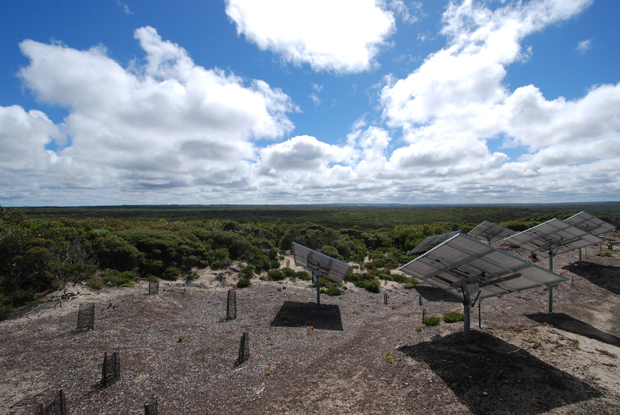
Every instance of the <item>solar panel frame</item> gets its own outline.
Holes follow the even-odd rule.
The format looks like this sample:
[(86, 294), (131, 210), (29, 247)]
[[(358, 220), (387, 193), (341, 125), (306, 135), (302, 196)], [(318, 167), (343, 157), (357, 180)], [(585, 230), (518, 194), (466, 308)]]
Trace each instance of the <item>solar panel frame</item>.
[(427, 251), (439, 245), (448, 239), (462, 231), (459, 230), (443, 234), (433, 236), (429, 237), (424, 240), (413, 249), (406, 254), (409, 255)]
[(548, 257), (550, 254), (550, 249), (553, 249), (553, 256), (604, 242), (604, 239), (590, 233), (571, 224), (555, 218), (504, 239), (507, 243), (511, 243), (543, 257)]
[(315, 272), (320, 271), (322, 276), (330, 279), (339, 283), (343, 281), (347, 273), (351, 267), (350, 265), (331, 257), (293, 242), (292, 245), (295, 264), (309, 270)]
[(491, 242), (495, 240), (501, 239), (506, 237), (516, 232), (515, 231), (493, 223), (488, 221), (484, 221), (469, 232), (466, 234), (472, 237), (478, 239), (479, 236), (483, 236), (483, 237)]
[(582, 211), (563, 221), (568, 223), (578, 228), (586, 231), (590, 233), (598, 236), (603, 234), (616, 228), (615, 226), (595, 216), (584, 211)]
[(461, 295), (461, 285), (470, 283), (479, 285), (480, 291), (480, 299), (498, 296), (567, 281), (568, 279), (523, 259), (503, 251), (466, 235), (459, 233), (398, 269), (434, 286), (457, 295)]

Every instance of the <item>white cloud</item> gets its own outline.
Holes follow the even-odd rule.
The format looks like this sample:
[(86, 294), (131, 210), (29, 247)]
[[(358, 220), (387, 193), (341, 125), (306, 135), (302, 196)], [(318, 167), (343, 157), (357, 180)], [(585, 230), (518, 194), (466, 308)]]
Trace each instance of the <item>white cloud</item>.
[[(424, 12), (422, 10), (423, 4), (419, 1), (415, 1), (411, 2), (411, 8), (407, 6), (403, 0), (388, 0), (386, 5), (388, 9), (392, 10), (407, 24), (412, 24), (416, 22), (421, 18), (425, 16)], [(412, 13), (411, 9), (415, 10)]]
[(338, 73), (367, 71), (378, 65), (374, 59), (395, 28), (393, 13), (383, 9), (373, 0), (343, 0), (335, 2), (328, 0), (227, 0), (226, 11), (229, 17), (236, 25), (239, 34), (244, 34), (249, 41), (256, 43), (261, 50), (270, 50), (281, 55), (283, 59), (296, 65), (308, 64), (316, 71), (330, 71)]
[[(606, 160), (620, 161), (620, 134), (620, 85), (601, 85), (593, 87), (584, 98), (569, 101), (561, 97), (552, 101), (546, 100), (540, 90), (532, 85), (517, 88), (512, 94), (504, 84), (508, 65), (528, 57), (519, 44), (524, 37), (555, 22), (569, 18), (582, 11), (591, 1), (554, 1), (513, 2), (492, 12), (482, 4), (471, 1), (449, 5), (443, 18), (445, 25), (442, 31), (450, 39), (447, 47), (429, 56), (420, 67), (404, 79), (386, 78), (386, 85), (381, 92), (384, 119), (389, 126), (402, 129), (407, 146), (396, 149), (386, 167), (409, 177), (428, 177), (441, 192), (471, 194), (484, 190), (485, 194), (506, 198), (506, 189), (527, 187), (523, 192), (543, 195), (543, 190), (569, 188), (578, 181), (574, 176), (580, 171), (587, 171), (590, 176), (596, 169), (607, 165)], [(507, 147), (519, 146), (531, 152), (519, 160), (509, 160), (505, 153), (488, 151), (487, 142), (502, 136)], [(616, 179), (615, 190), (620, 187)]]
[[(285, 113), (298, 110), (287, 95), (259, 80), (246, 83), (240, 78), (217, 69), (209, 70), (195, 65), (185, 50), (172, 42), (162, 40), (153, 27), (136, 29), (135, 35), (146, 52), (146, 63), (127, 70), (110, 58), (101, 46), (82, 52), (59, 44), (45, 44), (26, 39), (19, 45), (31, 63), (20, 71), (19, 76), (40, 101), (69, 108), (70, 113), (62, 126), (54, 126), (45, 115), (37, 111), (26, 113), (19, 107), (4, 108), (0, 133), (7, 157), (0, 162), (0, 171), (6, 172), (14, 168), (11, 160), (32, 150), (34, 156), (21, 159), (22, 168), (27, 168), (29, 162), (38, 163), (37, 157), (57, 158), (56, 164), (67, 164), (66, 180), (74, 180), (69, 186), (111, 187), (137, 193), (166, 188), (181, 192), (190, 190), (195, 194), (213, 191), (219, 186), (247, 186), (250, 168), (248, 160), (254, 157), (253, 139), (275, 139), (289, 133), (294, 128)], [(70, 145), (57, 152), (46, 152), (42, 147), (54, 137), (62, 138), (61, 129), (70, 139)], [(57, 185), (42, 173), (40, 187)], [(7, 137), (19, 137), (24, 136), (18, 144)], [(91, 177), (84, 178), (81, 171), (87, 168)]]
[(133, 13), (130, 9), (128, 5), (124, 3), (119, 0), (116, 1), (116, 2), (118, 6), (122, 9), (124, 13), (128, 15), (132, 15)]
[(580, 54), (584, 54), (589, 50), (592, 48), (592, 44), (595, 38), (591, 38), (578, 42), (576, 49)]

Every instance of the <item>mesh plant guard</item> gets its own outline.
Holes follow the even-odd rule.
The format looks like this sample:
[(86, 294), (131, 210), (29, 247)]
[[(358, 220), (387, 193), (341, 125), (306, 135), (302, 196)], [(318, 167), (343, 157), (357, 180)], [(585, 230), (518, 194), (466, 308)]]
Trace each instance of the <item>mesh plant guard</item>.
[(95, 303), (82, 303), (79, 307), (77, 325), (77, 330), (90, 330), (94, 329), (95, 311)]
[(42, 415), (66, 415), (66, 404), (64, 394), (62, 390), (60, 390), (58, 395), (48, 406), (44, 406), (44, 404), (41, 404), (40, 413)]
[(149, 402), (145, 404), (145, 415), (158, 415), (158, 411), (157, 400), (154, 396)]
[(102, 369), (102, 378), (101, 383), (103, 387), (105, 387), (115, 381), (120, 379), (120, 357), (118, 353), (114, 352), (111, 357), (108, 357), (107, 351), (104, 354), (104, 359)]
[(384, 293), (384, 304), (388, 304), (388, 298), (389, 298), (387, 293)]
[(236, 319), (237, 317), (236, 296), (236, 291), (232, 289), (228, 291), (227, 306), (226, 318), (227, 320)]
[(234, 366), (236, 367), (242, 364), (248, 360), (249, 358), (249, 336), (247, 332), (244, 332), (241, 338), (240, 342), (238, 358)]
[(149, 293), (147, 294), (151, 295), (158, 294), (159, 290), (159, 281), (155, 282), (149, 282)]

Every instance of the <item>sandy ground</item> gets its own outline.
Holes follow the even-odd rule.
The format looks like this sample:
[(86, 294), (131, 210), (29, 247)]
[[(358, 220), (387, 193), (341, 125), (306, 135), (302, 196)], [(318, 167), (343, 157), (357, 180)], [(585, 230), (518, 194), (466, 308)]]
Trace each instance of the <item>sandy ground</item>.
[[(542, 289), (485, 301), (472, 311), (472, 342), (464, 345), (462, 322), (421, 329), (422, 314), (440, 316), (449, 311), (462, 311), (461, 299), (428, 286), (406, 289), (395, 283), (381, 286), (382, 294), (373, 294), (350, 285), (341, 297), (321, 296), (322, 308), (317, 310), (315, 290), (305, 281), (270, 282), (253, 279), (251, 287), (237, 290), (237, 320), (226, 320), (226, 296), (238, 275), (232, 268), (224, 272), (224, 283), (216, 280), (221, 271), (201, 270), (199, 278), (188, 285), (183, 282), (162, 283), (159, 294), (149, 296), (146, 280), (130, 288), (107, 288), (96, 292), (81, 284), (68, 290), (80, 294), (59, 307), (51, 293), (41, 305), (17, 311), (11, 319), (0, 322), (0, 414), (35, 414), (40, 402), (49, 403), (61, 388), (65, 394), (69, 414), (144, 414), (144, 404), (155, 396), (161, 414), (200, 414), (331, 413), (354, 414), (416, 413), (433, 414), (616, 414), (620, 412), (620, 250), (614, 250), (612, 259), (593, 255), (599, 248), (590, 248), (587, 258), (579, 265), (577, 252), (556, 257), (555, 270), (572, 280), (555, 290), (554, 314), (548, 315), (548, 294)], [(121, 378), (106, 388), (99, 388), (103, 353), (118, 352), (121, 358)], [(95, 303), (96, 311), (95, 330), (76, 331), (78, 304)], [(239, 366), (235, 366), (242, 332), (249, 333), (250, 359)], [(482, 330), (478, 326), (478, 311), (482, 317)], [(384, 304), (384, 293), (388, 293), (388, 304)], [(547, 267), (545, 259), (537, 264)]]

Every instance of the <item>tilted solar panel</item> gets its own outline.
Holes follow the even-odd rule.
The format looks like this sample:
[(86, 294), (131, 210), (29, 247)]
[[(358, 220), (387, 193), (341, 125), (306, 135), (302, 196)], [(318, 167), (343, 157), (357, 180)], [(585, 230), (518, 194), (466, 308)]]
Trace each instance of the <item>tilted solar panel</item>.
[(429, 237), (424, 240), (413, 249), (406, 254), (409, 255), (424, 252), (429, 250), (444, 242), (444, 241), (461, 232), (460, 230), (456, 231), (439, 235)]
[(548, 221), (509, 237), (505, 239), (505, 241), (519, 246), (543, 257), (548, 257), (552, 248), (554, 256), (566, 252), (604, 242), (603, 239), (577, 227), (558, 219), (552, 219)]
[(314, 272), (320, 271), (322, 276), (337, 282), (342, 282), (351, 266), (343, 262), (293, 242), (292, 245), (295, 264), (303, 267)]
[(480, 291), (480, 298), (492, 297), (567, 281), (568, 279), (525, 260), (493, 247), (463, 234), (457, 234), (399, 269), (404, 272), (454, 294), (461, 295), (461, 286), (473, 286)]
[(510, 229), (501, 226), (488, 221), (484, 221), (475, 228), (468, 232), (468, 235), (479, 240), (482, 236), (489, 244), (495, 240), (502, 239), (510, 235), (515, 232)]
[(616, 228), (615, 226), (599, 218), (584, 211), (581, 212), (563, 221), (577, 227), (590, 233), (596, 235), (600, 235), (612, 230)]

